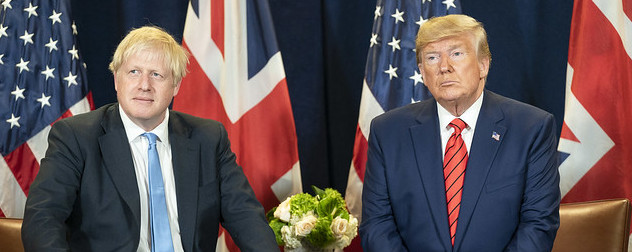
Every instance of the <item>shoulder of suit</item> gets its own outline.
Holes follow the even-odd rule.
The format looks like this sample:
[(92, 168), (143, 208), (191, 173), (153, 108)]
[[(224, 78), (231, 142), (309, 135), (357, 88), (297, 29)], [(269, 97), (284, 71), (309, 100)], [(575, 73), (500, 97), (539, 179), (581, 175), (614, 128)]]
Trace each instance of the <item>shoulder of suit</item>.
[(504, 111), (511, 113), (523, 113), (528, 114), (539, 117), (545, 117), (552, 116), (552, 114), (542, 109), (530, 104), (523, 102), (507, 97), (494, 93), (490, 91), (486, 91), (484, 99), (488, 99), (496, 104), (493, 105), (498, 107)]

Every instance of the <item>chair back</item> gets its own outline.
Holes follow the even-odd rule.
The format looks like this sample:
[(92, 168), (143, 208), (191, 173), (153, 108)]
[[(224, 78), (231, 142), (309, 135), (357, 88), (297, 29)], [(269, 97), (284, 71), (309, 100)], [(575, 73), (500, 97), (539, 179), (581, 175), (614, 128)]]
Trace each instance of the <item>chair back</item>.
[(628, 199), (613, 199), (607, 200), (573, 203), (560, 204), (560, 224), (554, 244), (552, 252), (564, 252), (568, 251), (577, 252), (593, 252), (597, 251), (604, 252), (627, 252), (630, 226), (630, 203)]
[(10, 218), (0, 218), (0, 251), (7, 252), (24, 252), (21, 236), (22, 219)]

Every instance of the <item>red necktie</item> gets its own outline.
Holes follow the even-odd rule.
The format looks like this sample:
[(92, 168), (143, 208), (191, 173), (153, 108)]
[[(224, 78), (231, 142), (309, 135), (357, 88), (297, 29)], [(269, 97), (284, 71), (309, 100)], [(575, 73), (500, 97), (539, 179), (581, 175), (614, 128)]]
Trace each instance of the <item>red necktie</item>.
[(465, 170), (468, 159), (467, 148), (461, 136), (461, 131), (468, 125), (462, 120), (456, 117), (449, 125), (455, 130), (447, 142), (444, 159), (443, 168), (445, 183), (449, 226), (452, 245), (454, 245), (457, 224), (462, 194)]

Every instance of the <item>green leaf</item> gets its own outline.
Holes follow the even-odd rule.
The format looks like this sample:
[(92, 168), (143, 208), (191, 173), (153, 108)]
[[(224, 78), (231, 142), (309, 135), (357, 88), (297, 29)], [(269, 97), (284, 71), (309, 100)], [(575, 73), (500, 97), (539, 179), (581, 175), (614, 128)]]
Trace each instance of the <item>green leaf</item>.
[(317, 205), (319, 203), (318, 202), (314, 197), (309, 194), (305, 193), (300, 193), (302, 194), (297, 194), (291, 197), (290, 204), (290, 214), (293, 216), (302, 216), (308, 212), (309, 211), (313, 211)]
[(311, 233), (306, 236), (307, 241), (313, 245), (314, 247), (323, 248), (336, 241), (334, 237), (330, 227), (332, 222), (331, 216), (326, 216), (318, 219), (318, 220), (315, 226), (312, 230)]
[(269, 210), (266, 214), (266, 218), (268, 222), (270, 222), (275, 219), (277, 219), (274, 216), (274, 212), (276, 211), (277, 207), (272, 208), (270, 211)]
[(277, 219), (275, 219), (269, 222), (269, 226), (271, 227), (274, 232), (277, 244), (281, 246), (284, 246), (285, 244), (282, 238), (281, 229), (282, 227), (287, 225), (287, 224)]

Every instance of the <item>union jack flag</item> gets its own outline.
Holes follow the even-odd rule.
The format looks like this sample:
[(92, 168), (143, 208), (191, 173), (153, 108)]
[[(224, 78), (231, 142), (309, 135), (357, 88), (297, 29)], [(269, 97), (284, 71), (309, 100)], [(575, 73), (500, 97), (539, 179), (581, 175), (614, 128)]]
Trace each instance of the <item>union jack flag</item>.
[(51, 124), (57, 120), (91, 110), (93, 106), (87, 84), (86, 67), (79, 52), (76, 38), (77, 28), (71, 19), (70, 0), (22, 1), (3, 0), (0, 8), (0, 152), (3, 157), (0, 161), (0, 216), (15, 217), (22, 218), (27, 194), (31, 183), (39, 170), (39, 164), (47, 148), (47, 137)]
[[(461, 13), (461, 6), (458, 0), (404, 0), (400, 1), (392, 0), (378, 0), (374, 15), (374, 21), (367, 61), (362, 93), (358, 123), (355, 139), (354, 150), (346, 191), (346, 199), (350, 212), (360, 220), (362, 204), (361, 199), (366, 160), (370, 122), (375, 117), (389, 110), (430, 97), (429, 92), (423, 84), (419, 70), (416, 63), (415, 38), (420, 25), (430, 18), (436, 16)], [(359, 250), (359, 239), (355, 239), (348, 250)]]
[(571, 28), (568, 57), (565, 112), (563, 125), (558, 149), (564, 158), (559, 168), (562, 202), (573, 202), (615, 198), (627, 198), (632, 200), (632, 165), (632, 136), (629, 129), (632, 124), (632, 51), (632, 26), (629, 0), (575, 0)]
[[(183, 40), (183, 44), (191, 53), (189, 69), (190, 73), (184, 78), (178, 94), (174, 100), (173, 109), (222, 122), (226, 128), (238, 162), (242, 167), (258, 199), (267, 211), (289, 196), (302, 191), (296, 133), (281, 55), (278, 48), (267, 1), (255, 0), (200, 0), (190, 2), (186, 19)], [(218, 241), (218, 250), (237, 250), (227, 235), (221, 234)]]

